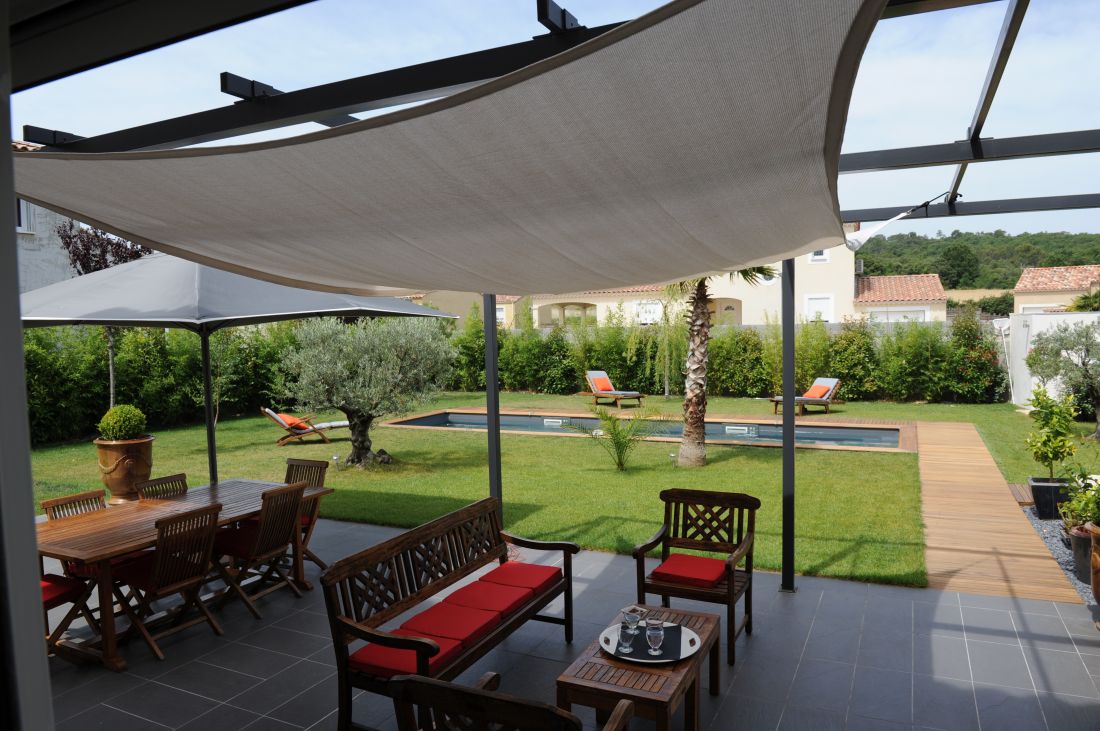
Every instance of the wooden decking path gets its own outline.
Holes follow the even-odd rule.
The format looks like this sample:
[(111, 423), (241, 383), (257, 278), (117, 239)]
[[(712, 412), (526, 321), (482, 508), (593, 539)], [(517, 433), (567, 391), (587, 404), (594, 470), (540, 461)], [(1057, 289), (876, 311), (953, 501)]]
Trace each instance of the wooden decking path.
[(927, 568), (930, 587), (973, 593), (1081, 603), (1080, 598), (1013, 498), (1002, 475), (973, 423), (918, 422), (917, 428)]

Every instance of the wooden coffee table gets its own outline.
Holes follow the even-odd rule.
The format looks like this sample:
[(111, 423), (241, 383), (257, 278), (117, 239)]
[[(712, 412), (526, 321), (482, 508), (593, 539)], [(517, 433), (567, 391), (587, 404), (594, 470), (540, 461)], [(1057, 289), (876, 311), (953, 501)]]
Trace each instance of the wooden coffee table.
[[(601, 650), (597, 637), (557, 680), (557, 705), (568, 712), (573, 704), (595, 707), (599, 723), (603, 723), (618, 701), (625, 698), (635, 703), (634, 715), (655, 721), (658, 731), (668, 731), (672, 715), (680, 704), (685, 701), (685, 731), (697, 731), (699, 722), (699, 678), (704, 659), (709, 657), (710, 695), (718, 695), (720, 670), (718, 640), (720, 633), (720, 616), (713, 614), (644, 605), (639, 605), (650, 611), (649, 616), (688, 627), (699, 635), (702, 647), (693, 655), (675, 663), (652, 665), (629, 662), (612, 657)], [(612, 623), (622, 622), (621, 613)]]

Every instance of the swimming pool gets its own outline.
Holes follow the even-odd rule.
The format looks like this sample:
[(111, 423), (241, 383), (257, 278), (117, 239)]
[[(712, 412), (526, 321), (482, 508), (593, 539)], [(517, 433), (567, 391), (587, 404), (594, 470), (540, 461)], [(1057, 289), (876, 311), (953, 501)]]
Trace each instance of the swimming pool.
[[(900, 433), (898, 428), (882, 427), (815, 425), (802, 424), (795, 427), (796, 445), (825, 447), (834, 446), (879, 449), (899, 449)], [(708, 421), (706, 425), (706, 441), (715, 444), (741, 444), (773, 446), (782, 445), (782, 428), (780, 424), (727, 421)], [(501, 414), (501, 431), (554, 434), (578, 434), (569, 425), (575, 425), (592, 429), (600, 427), (598, 418), (545, 414)], [(465, 430), (485, 430), (487, 426), (486, 415), (482, 413), (455, 411), (441, 411), (388, 422), (391, 426)], [(682, 423), (674, 421), (655, 421), (654, 439), (679, 439), (682, 435)]]

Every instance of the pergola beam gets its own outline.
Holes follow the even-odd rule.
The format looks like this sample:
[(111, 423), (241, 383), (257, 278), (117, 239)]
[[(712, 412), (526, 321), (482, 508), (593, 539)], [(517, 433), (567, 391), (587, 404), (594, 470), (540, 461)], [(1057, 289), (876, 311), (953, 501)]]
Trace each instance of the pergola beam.
[[(1100, 193), (975, 201), (958, 201), (953, 204), (944, 203), (931, 205), (914, 213), (905, 220), (959, 216), (1004, 214), (1011, 213), (1100, 208)], [(911, 204), (903, 206), (847, 210), (840, 212), (844, 223), (884, 221), (911, 208)]]

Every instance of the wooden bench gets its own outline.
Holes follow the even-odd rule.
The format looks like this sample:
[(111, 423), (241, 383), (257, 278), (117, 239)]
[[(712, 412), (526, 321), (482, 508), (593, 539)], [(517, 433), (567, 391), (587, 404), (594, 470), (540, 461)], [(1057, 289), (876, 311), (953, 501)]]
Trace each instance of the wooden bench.
[[(338, 728), (344, 731), (354, 728), (351, 717), (352, 687), (386, 695), (389, 679), (396, 675), (415, 674), (446, 680), (455, 678), (529, 619), (563, 625), (566, 643), (573, 641), (571, 561), (580, 548), (574, 543), (533, 541), (509, 535), (501, 529), (499, 501), (487, 498), (336, 562), (320, 577), (337, 659), (339, 696)], [(496, 561), (500, 566), (404, 622), (399, 628), (384, 632), (380, 626), (422, 604), (425, 600)], [(563, 551), (563, 568), (508, 561), (508, 544), (533, 549)], [(538, 613), (559, 596), (564, 596), (564, 618), (546, 616)], [(353, 652), (350, 646), (361, 641), (369, 643)]]

